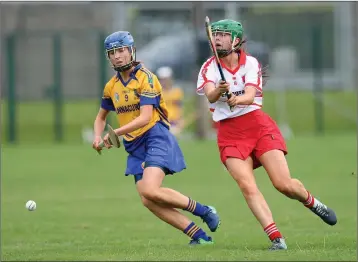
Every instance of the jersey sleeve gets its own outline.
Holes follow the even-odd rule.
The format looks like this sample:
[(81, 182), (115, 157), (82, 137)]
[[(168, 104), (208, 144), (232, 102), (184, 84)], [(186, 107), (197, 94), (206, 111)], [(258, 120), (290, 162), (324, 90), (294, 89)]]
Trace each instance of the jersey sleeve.
[(113, 84), (113, 77), (105, 86), (102, 97), (101, 105), (101, 109), (102, 108), (108, 111), (115, 111), (115, 109), (111, 96), (111, 92)]
[(248, 86), (252, 86), (256, 88), (258, 90), (256, 91), (262, 92), (262, 77), (261, 66), (257, 60), (258, 59), (252, 58), (248, 64), (248, 70), (245, 75), (245, 87)]
[(146, 76), (143, 81), (140, 90), (140, 106), (147, 105), (153, 105), (154, 108), (158, 108), (160, 105), (160, 101), (162, 93), (162, 88), (160, 83), (156, 76), (151, 73), (152, 72), (146, 71)]
[(215, 61), (213, 56), (212, 58), (208, 59), (202, 66), (199, 73), (197, 83), (197, 87), (196, 91), (198, 95), (204, 95), (204, 87), (207, 83), (211, 82), (215, 84), (216, 84), (217, 80), (218, 80), (217, 73), (215, 67)]

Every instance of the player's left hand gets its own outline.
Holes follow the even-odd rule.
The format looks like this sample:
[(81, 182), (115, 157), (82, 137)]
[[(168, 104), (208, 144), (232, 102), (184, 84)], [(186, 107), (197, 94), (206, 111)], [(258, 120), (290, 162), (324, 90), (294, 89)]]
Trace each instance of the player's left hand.
[(227, 102), (229, 106), (234, 106), (238, 105), (238, 101), (237, 100), (238, 96), (237, 96), (233, 94), (232, 93), (230, 100), (229, 98)]
[(103, 139), (105, 147), (108, 149), (110, 149), (112, 146), (109, 141), (109, 134), (106, 134)]

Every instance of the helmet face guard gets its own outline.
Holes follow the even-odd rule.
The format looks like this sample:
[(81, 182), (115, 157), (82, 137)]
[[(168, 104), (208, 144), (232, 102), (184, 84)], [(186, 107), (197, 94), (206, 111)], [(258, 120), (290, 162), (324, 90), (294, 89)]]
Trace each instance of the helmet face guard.
[[(232, 44), (231, 49), (227, 50), (223, 49), (217, 49), (218, 57), (222, 58), (239, 49), (241, 46), (243, 42), (243, 28), (240, 22), (234, 21), (235, 20), (224, 19), (226, 20), (222, 20), (212, 23), (211, 28), (213, 34), (219, 33), (223, 33), (230, 34), (231, 36), (231, 40)], [(235, 46), (234, 44), (236, 39), (239, 39), (239, 41)]]
[(122, 66), (115, 66), (112, 64), (113, 69), (118, 72), (123, 72), (128, 70), (132, 67), (136, 60), (136, 54), (135, 47), (127, 46), (120, 46), (122, 47), (117, 47), (107, 50), (106, 51), (106, 56), (108, 60), (110, 60), (109, 56), (109, 52), (114, 51), (115, 53), (116, 49), (124, 48), (128, 48), (128, 49), (131, 54), (131, 61), (128, 63)]
[(129, 70), (133, 65), (136, 60), (136, 52), (134, 44), (134, 40), (132, 36), (129, 32), (125, 31), (119, 31), (114, 33), (113, 33), (106, 38), (104, 43), (105, 47), (105, 51), (107, 59), (109, 60), (109, 52), (114, 51), (117, 49), (122, 48), (128, 48), (128, 49), (131, 54), (131, 58), (130, 62), (125, 65), (121, 66), (114, 66), (112, 63), (112, 66), (116, 72), (123, 72)]

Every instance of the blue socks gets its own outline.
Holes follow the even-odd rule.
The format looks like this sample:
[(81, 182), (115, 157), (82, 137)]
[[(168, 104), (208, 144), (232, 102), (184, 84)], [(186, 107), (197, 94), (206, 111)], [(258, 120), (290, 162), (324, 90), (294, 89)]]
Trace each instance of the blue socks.
[(204, 240), (208, 241), (210, 240), (208, 236), (206, 235), (205, 231), (204, 231), (200, 228), (193, 222), (183, 231), (186, 235), (187, 235), (192, 239), (196, 240), (200, 238), (204, 239)]
[(187, 207), (184, 210), (191, 212), (192, 214), (196, 216), (200, 216), (200, 217), (204, 215), (207, 211), (208, 207), (202, 205), (198, 202), (189, 198), (189, 202)]

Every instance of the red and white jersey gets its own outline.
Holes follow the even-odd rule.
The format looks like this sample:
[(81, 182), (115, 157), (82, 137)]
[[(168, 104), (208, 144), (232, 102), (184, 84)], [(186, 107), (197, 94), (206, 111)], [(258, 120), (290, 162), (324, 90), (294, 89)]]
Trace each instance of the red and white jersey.
[[(253, 111), (262, 108), (262, 80), (261, 67), (256, 58), (247, 54), (240, 49), (240, 56), (238, 68), (231, 70), (222, 63), (224, 76), (225, 76), (226, 80), (230, 85), (230, 91), (237, 96), (244, 94), (245, 86), (250, 85), (256, 87), (256, 95), (252, 104), (250, 105), (236, 106), (232, 113), (227, 103), (227, 99), (224, 95), (215, 103), (209, 103), (210, 112), (213, 112), (213, 120), (217, 122), (224, 119), (236, 117)], [(197, 94), (204, 95), (204, 87), (206, 83), (211, 82), (217, 86), (221, 79), (220, 73), (214, 57), (211, 57), (203, 64), (198, 76), (197, 87)]]

